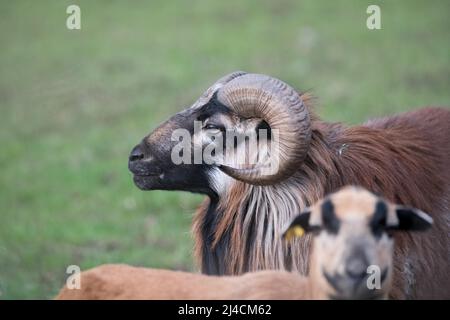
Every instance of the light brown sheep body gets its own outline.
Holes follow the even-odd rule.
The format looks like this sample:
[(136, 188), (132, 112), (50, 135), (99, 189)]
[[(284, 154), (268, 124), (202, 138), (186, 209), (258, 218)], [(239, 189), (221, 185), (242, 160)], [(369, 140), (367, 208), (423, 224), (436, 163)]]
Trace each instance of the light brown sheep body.
[(201, 300), (205, 299), (218, 300), (245, 299), (312, 299), (311, 290), (307, 289), (308, 283), (305, 277), (287, 272), (271, 271), (263, 271), (251, 273), (240, 276), (212, 276), (183, 272), (111, 264), (97, 267), (82, 273), (81, 284), (81, 290), (63, 288), (57, 299), (107, 300), (114, 299), (126, 300), (130, 299), (145, 300)]

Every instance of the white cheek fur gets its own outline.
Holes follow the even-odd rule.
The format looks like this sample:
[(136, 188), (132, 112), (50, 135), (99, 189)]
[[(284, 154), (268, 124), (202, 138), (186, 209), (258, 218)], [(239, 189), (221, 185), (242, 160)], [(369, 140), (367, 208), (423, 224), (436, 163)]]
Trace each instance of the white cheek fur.
[(209, 171), (208, 176), (209, 181), (212, 188), (218, 195), (221, 195), (226, 192), (226, 191), (231, 183), (234, 179), (230, 177), (217, 168), (214, 168)]

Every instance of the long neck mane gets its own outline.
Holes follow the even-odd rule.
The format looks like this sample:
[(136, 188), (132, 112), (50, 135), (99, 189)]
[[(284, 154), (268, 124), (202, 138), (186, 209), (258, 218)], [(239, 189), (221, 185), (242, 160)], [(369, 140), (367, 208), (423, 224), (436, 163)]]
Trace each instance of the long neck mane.
[[(197, 257), (201, 263), (202, 272), (208, 274), (235, 274), (264, 269), (284, 269), (307, 273), (310, 245), (310, 236), (285, 244), (280, 235), (295, 215), (330, 192), (349, 184), (359, 185), (381, 194), (390, 200), (428, 210), (424, 205), (436, 200), (438, 193), (428, 193), (421, 190), (440, 190), (440, 182), (429, 177), (436, 176), (430, 172), (429, 165), (438, 158), (415, 127), (392, 128), (386, 129), (376, 125), (358, 126), (347, 128), (340, 124), (332, 124), (314, 121), (311, 147), (306, 159), (300, 166), (295, 175), (283, 182), (273, 186), (254, 186), (234, 180), (227, 192), (216, 199), (209, 199), (205, 201), (194, 219), (194, 231)], [(408, 182), (401, 185), (399, 181)]]

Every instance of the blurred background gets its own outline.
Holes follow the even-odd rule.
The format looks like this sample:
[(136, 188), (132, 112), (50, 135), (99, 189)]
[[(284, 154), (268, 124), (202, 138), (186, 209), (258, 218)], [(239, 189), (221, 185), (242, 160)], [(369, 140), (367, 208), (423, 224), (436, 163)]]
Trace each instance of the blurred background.
[[(194, 271), (190, 225), (192, 216), (203, 196), (172, 192), (142, 192), (135, 187), (127, 168), (128, 153), (141, 138), (167, 117), (189, 105), (211, 84), (221, 76), (235, 70), (265, 73), (282, 79), (300, 90), (310, 89), (317, 97), (317, 112), (326, 120), (356, 123), (375, 116), (386, 115), (427, 105), (450, 105), (450, 1), (320, 1), (314, 0), (196, 1), (14, 1), (0, 0), (0, 299), (27, 298), (51, 299), (65, 282), (67, 265), (76, 264), (83, 269), (109, 262)], [(381, 6), (381, 30), (367, 30), (367, 7), (370, 3)], [(72, 3), (81, 7), (81, 30), (68, 30), (66, 9)]]

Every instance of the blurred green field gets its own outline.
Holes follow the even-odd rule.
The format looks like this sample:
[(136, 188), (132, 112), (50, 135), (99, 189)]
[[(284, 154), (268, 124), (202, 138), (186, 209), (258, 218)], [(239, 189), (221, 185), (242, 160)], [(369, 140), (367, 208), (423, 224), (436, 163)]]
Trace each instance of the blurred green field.
[[(207, 86), (224, 74), (239, 69), (276, 76), (302, 90), (311, 89), (318, 98), (318, 114), (329, 120), (355, 123), (373, 116), (384, 115), (428, 105), (450, 105), (450, 1), (302, 1), (298, 0), (256, 1), (12, 1), (0, 0), (0, 286), (0, 299), (27, 298), (51, 298), (64, 283), (66, 266), (77, 263), (83, 269), (102, 263), (113, 262), (194, 271), (190, 220), (202, 196), (172, 192), (142, 192), (135, 187), (127, 170), (127, 156), (131, 148), (147, 133), (165, 118), (193, 102)], [(82, 12), (82, 30), (70, 31), (65, 28), (66, 8), (69, 4), (79, 4)], [(366, 28), (366, 9), (369, 4), (380, 4), (382, 12), (382, 30), (370, 31)]]

